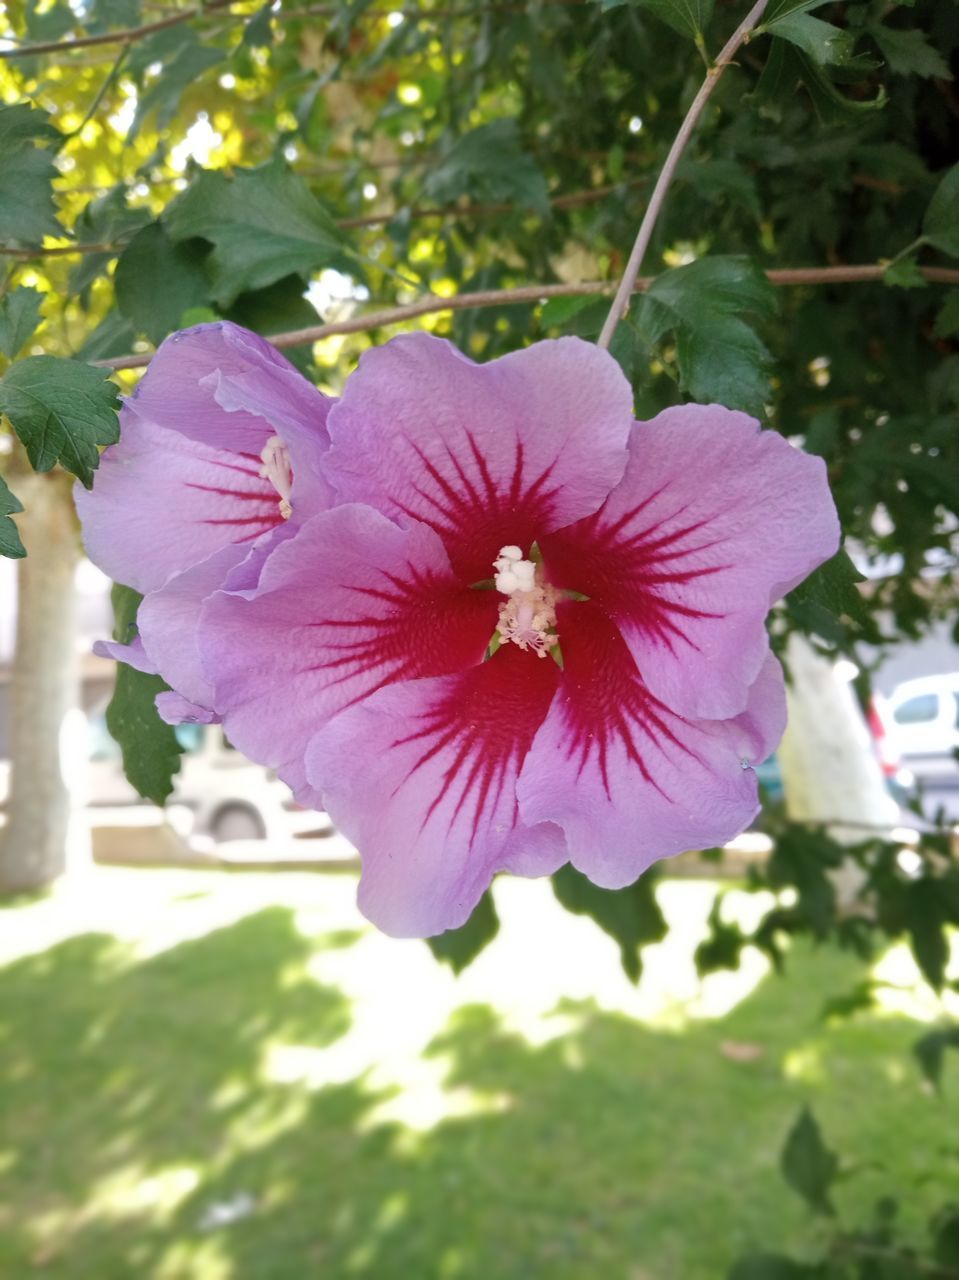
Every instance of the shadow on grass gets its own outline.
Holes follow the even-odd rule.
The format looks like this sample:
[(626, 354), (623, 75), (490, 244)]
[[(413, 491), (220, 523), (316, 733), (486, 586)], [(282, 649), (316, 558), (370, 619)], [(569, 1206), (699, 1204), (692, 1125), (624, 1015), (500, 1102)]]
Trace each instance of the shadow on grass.
[[(829, 1029), (817, 1020), (823, 995), (857, 979), (855, 963), (827, 952), (800, 952), (787, 979), (768, 978), (725, 1019), (674, 1032), (652, 1029), (584, 1003), (565, 1005), (561, 1034), (535, 1047), (506, 1029), (488, 1006), (463, 1007), (429, 1050), (448, 1064), (447, 1086), (471, 1098), (474, 1113), (447, 1118), (423, 1134), (377, 1119), (373, 1108), (387, 1097), (362, 1077), (316, 1089), (269, 1079), (263, 1072), (263, 1045), (272, 1041), (321, 1050), (350, 1031), (350, 1010), (343, 995), (312, 980), (305, 967), (313, 951), (353, 945), (350, 932), (304, 940), (286, 910), (277, 907), (137, 964), (112, 938), (88, 934), (16, 963), (0, 974), (0, 1171), (0, 1275), (85, 1280), (299, 1280), (361, 1276), (385, 1280), (619, 1280), (702, 1280), (723, 1275), (730, 1259), (757, 1245), (780, 1246), (804, 1235), (804, 1214), (777, 1177), (778, 1148), (801, 1100), (811, 1099), (839, 1150), (873, 1163), (848, 1193), (859, 1205), (896, 1182), (920, 1185), (942, 1161), (942, 1104), (923, 1094), (907, 1060), (912, 1024), (873, 1017)], [(743, 1045), (755, 1045), (762, 1055), (743, 1061)]]

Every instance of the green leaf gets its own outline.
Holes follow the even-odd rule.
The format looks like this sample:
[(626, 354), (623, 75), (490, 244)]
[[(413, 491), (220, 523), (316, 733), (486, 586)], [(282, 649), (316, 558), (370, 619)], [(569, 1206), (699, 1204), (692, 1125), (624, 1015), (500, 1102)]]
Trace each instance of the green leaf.
[[(155, 129), (161, 133), (176, 113), (182, 93), (212, 67), (224, 61), (226, 54), (222, 49), (202, 44), (190, 27), (183, 26), (174, 29), (172, 46), (161, 59), (161, 70), (139, 97), (136, 113), (125, 140), (128, 146), (135, 140), (146, 120), (155, 112)], [(142, 57), (150, 42), (146, 42), (140, 51)]]
[[(161, 806), (172, 792), (174, 775), (179, 771), (182, 752), (174, 727), (166, 724), (159, 716), (155, 704), (156, 695), (169, 689), (159, 676), (149, 675), (120, 662), (117, 667), (114, 693), (106, 712), (107, 729), (121, 748), (124, 772), (127, 778), (141, 796)], [(111, 594), (114, 612), (114, 640), (129, 644), (137, 634), (136, 616), (141, 596), (129, 587), (115, 584)]]
[(154, 222), (137, 233), (124, 251), (117, 264), (114, 278), (117, 306), (138, 333), (143, 333), (156, 344), (181, 325), (183, 314), (192, 308), (203, 307), (209, 303), (210, 284), (203, 266), (207, 247), (197, 240), (174, 243), (159, 222)]
[(21, 558), (27, 555), (15, 523), (9, 518), (11, 514), (23, 511), (22, 505), (9, 489), (1, 476), (0, 479), (0, 555), (12, 558)]
[(850, 33), (805, 13), (794, 12), (767, 24), (770, 33), (787, 40), (801, 49), (820, 65), (829, 64), (842, 65), (851, 61), (854, 38)]
[(936, 1088), (940, 1088), (946, 1049), (952, 1048), (959, 1049), (959, 1026), (950, 1026), (929, 1031), (913, 1044), (913, 1051), (926, 1078)]
[(763, 28), (768, 28), (773, 22), (796, 13), (804, 13), (816, 8), (821, 7), (830, 0), (771, 0), (763, 18)]
[(930, 44), (925, 33), (918, 28), (896, 29), (881, 25), (868, 28), (891, 71), (900, 75), (914, 74), (922, 78), (952, 79), (948, 65), (939, 51)]
[(40, 312), (44, 299), (44, 294), (31, 287), (19, 287), (0, 299), (0, 351), (10, 359), (14, 359), (35, 331), (40, 321)]
[(47, 113), (21, 105), (0, 108), (0, 244), (17, 247), (38, 247), (45, 235), (64, 236), (64, 231), (56, 216), (52, 183), (58, 175), (52, 149), (36, 145), (37, 140), (44, 142), (59, 140), (60, 134), (47, 123)]
[(189, 189), (170, 205), (163, 218), (168, 233), (175, 242), (200, 236), (215, 245), (207, 264), (211, 275), (214, 299), (222, 306), (231, 303), (241, 292), (262, 288), (292, 273), (304, 276), (316, 269), (343, 261), (345, 244), (342, 234), (325, 208), (312, 194), (304, 182), (278, 158), (255, 169), (237, 169), (232, 180), (219, 171), (202, 171)]
[(424, 185), (424, 193), (439, 203), (451, 203), (465, 196), (477, 202), (509, 201), (523, 208), (531, 209), (545, 216), (549, 212), (548, 190), (545, 178), (533, 159), (523, 151), (517, 123), (511, 119), (499, 119), (463, 134), (429, 175)]
[(659, 342), (668, 331), (675, 335), (681, 388), (699, 402), (714, 402), (760, 414), (769, 395), (768, 369), (771, 356), (749, 320), (769, 321), (776, 313), (779, 300), (764, 273), (747, 258), (717, 256), (703, 259), (660, 275), (635, 308), (637, 329), (648, 342)]
[(136, 336), (132, 326), (120, 313), (117, 309), (113, 308), (87, 337), (82, 346), (75, 354), (75, 358), (84, 362), (103, 360), (130, 352)]
[(640, 952), (642, 947), (661, 940), (668, 930), (655, 896), (656, 877), (648, 871), (631, 886), (621, 890), (606, 890), (595, 885), (568, 863), (552, 876), (553, 891), (565, 909), (575, 914), (588, 916), (619, 944), (622, 968), (633, 982), (638, 982), (642, 969)]
[(244, 28), (242, 40), (243, 45), (250, 48), (267, 48), (272, 46), (274, 42), (274, 36), (272, 24), (272, 15), (273, 7), (272, 0), (266, 3), (249, 19)]
[(914, 258), (906, 257), (892, 263), (883, 271), (883, 280), (887, 285), (904, 288), (924, 288), (929, 285)]
[(830, 1188), (839, 1171), (839, 1161), (836, 1155), (825, 1146), (818, 1124), (808, 1108), (804, 1108), (788, 1136), (781, 1155), (781, 1170), (786, 1181), (809, 1205), (816, 1213), (831, 1216), (835, 1213), (829, 1197)]
[(936, 1261), (941, 1267), (953, 1270), (959, 1269), (959, 1205), (952, 1203), (943, 1206), (935, 1215), (931, 1225), (934, 1236), (934, 1254)]
[(923, 231), (928, 242), (951, 256), (959, 256), (959, 164), (956, 164), (944, 174), (928, 207), (923, 224)]
[(460, 927), (426, 939), (427, 944), (436, 959), (449, 965), (457, 975), (470, 964), (498, 933), (500, 924), (494, 905), (491, 891), (487, 890), (476, 906), (467, 922)]
[[(128, 208), (126, 202), (127, 197), (126, 188), (119, 183), (107, 193), (90, 201), (78, 217), (73, 230), (81, 242), (111, 244), (128, 238), (152, 219), (149, 211), (142, 208)], [(93, 281), (107, 272), (109, 264), (116, 255), (117, 251), (85, 254), (70, 274), (68, 284), (70, 292), (81, 296), (81, 303), (86, 306), (86, 293)]]
[(772, 42), (766, 64), (755, 91), (755, 96), (767, 113), (779, 118), (785, 108), (791, 105), (798, 84), (804, 84), (818, 117), (826, 124), (844, 120), (849, 115), (861, 115), (881, 108), (887, 99), (881, 87), (873, 99), (855, 99), (846, 97), (840, 92), (813, 58), (795, 44), (777, 39)]
[(552, 298), (546, 301), (540, 312), (540, 324), (543, 329), (563, 326), (586, 307), (596, 302), (595, 295), (577, 295)]
[(847, 618), (860, 625), (868, 626), (870, 622), (869, 611), (855, 584), (865, 581), (845, 551), (841, 550), (812, 573), (789, 594), (787, 601), (790, 611), (804, 629), (815, 633), (832, 642), (840, 642), (846, 633), (839, 620)]
[(7, 416), (24, 445), (33, 468), (37, 471), (48, 471), (58, 462), (79, 477), (86, 487), (92, 487), (93, 472), (99, 463), (98, 447), (114, 443), (118, 438), (118, 390), (108, 379), (108, 372), (73, 360), (47, 356), (34, 356), (13, 364), (0, 381), (0, 411)]
[(947, 297), (936, 318), (934, 329), (935, 337), (946, 338), (954, 336), (959, 332), (959, 289), (952, 289)]
[(666, 23), (681, 35), (700, 41), (712, 16), (715, 0), (632, 0), (635, 7), (649, 12)]

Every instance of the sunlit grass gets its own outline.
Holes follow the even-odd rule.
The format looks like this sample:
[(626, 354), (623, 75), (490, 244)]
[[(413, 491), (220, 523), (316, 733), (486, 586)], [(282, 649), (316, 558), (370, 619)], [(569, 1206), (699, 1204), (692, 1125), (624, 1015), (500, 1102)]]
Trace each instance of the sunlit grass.
[[(390, 941), (368, 929), (355, 912), (352, 876), (99, 871), (0, 916), (0, 1276), (40, 1274), (65, 1280), (303, 1280), (315, 1276), (506, 1278), (713, 1280), (736, 1255), (756, 1246), (789, 1247), (806, 1237), (805, 1212), (777, 1176), (778, 1148), (801, 1103), (811, 1102), (829, 1140), (859, 1171), (842, 1184), (837, 1199), (855, 1217), (887, 1190), (904, 1198), (906, 1221), (918, 1231), (934, 1205), (959, 1192), (959, 1149), (948, 1150), (948, 1103), (926, 1091), (908, 1049), (923, 1023), (892, 1009), (824, 1022), (823, 1001), (868, 976), (862, 965), (827, 948), (797, 948), (782, 979), (751, 953), (740, 972), (698, 981), (691, 958), (716, 892), (708, 883), (667, 882), (659, 890), (671, 934), (645, 953), (644, 979), (633, 988), (618, 966), (615, 946), (585, 919), (562, 913), (545, 884), (511, 880), (497, 889), (502, 935), (458, 980), (436, 963), (422, 943)], [(896, 952), (885, 964), (904, 1000), (915, 979)], [(732, 896), (727, 909), (743, 920), (763, 904), (747, 894)], [(916, 989), (914, 1017), (922, 1017), (929, 997)]]

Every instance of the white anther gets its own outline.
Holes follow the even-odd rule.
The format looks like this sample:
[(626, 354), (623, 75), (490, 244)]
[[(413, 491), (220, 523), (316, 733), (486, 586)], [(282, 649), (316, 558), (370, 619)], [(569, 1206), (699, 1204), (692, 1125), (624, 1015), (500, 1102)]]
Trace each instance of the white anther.
[(544, 658), (556, 641), (555, 591), (551, 586), (537, 579), (537, 566), (533, 561), (524, 559), (519, 547), (509, 545), (501, 549), (494, 563), (496, 589), (508, 598), (500, 609), (497, 630), (502, 641), (516, 643), (522, 650), (530, 650)]
[(280, 514), (285, 519), (289, 518), (292, 511), (290, 500), (292, 481), (292, 471), (288, 449), (280, 436), (272, 436), (267, 441), (261, 453), (262, 465), (259, 470), (260, 476), (270, 481), (280, 498), (279, 505)]
[(509, 545), (502, 548), (499, 553), (499, 558), (511, 561), (519, 561), (523, 559), (523, 554), (521, 548), (515, 545)]

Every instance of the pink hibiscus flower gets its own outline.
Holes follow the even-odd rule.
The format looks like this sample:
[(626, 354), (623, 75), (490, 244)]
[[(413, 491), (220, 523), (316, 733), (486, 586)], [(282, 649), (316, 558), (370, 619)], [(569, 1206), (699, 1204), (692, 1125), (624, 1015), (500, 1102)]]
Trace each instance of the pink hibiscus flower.
[[(654, 860), (727, 840), (747, 826), (758, 808), (753, 769), (777, 744), (786, 719), (782, 671), (770, 653), (764, 621), (771, 604), (837, 550), (839, 531), (822, 464), (738, 412), (689, 404), (636, 424), (629, 385), (609, 354), (574, 338), (543, 342), (479, 367), (444, 341), (414, 333), (366, 353), (328, 417), (329, 451), (310, 445), (321, 500), (260, 557), (246, 579), (211, 585), (222, 570), (196, 567), (206, 599), (195, 628), (199, 589), (164, 628), (146, 619), (146, 648), (166, 676), (184, 659), (191, 683), (170, 683), (220, 713), (231, 741), (252, 758), (276, 768), (306, 801), (322, 804), (363, 855), (360, 908), (386, 932), (425, 936), (463, 923), (496, 871), (548, 875), (568, 860), (602, 887), (628, 885)], [(273, 401), (273, 371), (264, 355), (266, 377), (250, 371), (241, 398), (227, 375), (217, 382), (217, 403), (235, 419), (251, 407), (289, 443), (295, 514), (300, 476), (287, 400)], [(140, 518), (143, 501), (161, 501), (176, 522), (208, 524), (183, 503), (179, 453), (156, 479), (162, 499), (131, 489), (112, 528), (87, 539), (93, 553)], [(181, 411), (175, 367), (167, 384), (175, 408), (157, 403), (156, 420), (168, 430)], [(207, 423), (184, 403), (191, 444)], [(143, 539), (116, 568), (129, 582)], [(92, 525), (102, 493), (98, 480), (86, 519)]]
[(227, 322), (202, 325), (173, 335), (162, 344), (134, 393), (122, 406), (120, 442), (103, 453), (92, 493), (77, 484), (75, 498), (87, 553), (111, 578), (146, 594), (138, 614), (139, 636), (130, 644), (99, 643), (96, 651), (164, 677), (176, 692), (159, 695), (158, 708), (169, 722), (213, 720), (212, 689), (201, 668), (194, 637), (201, 601), (222, 586), (240, 589), (254, 585), (267, 549), (291, 534), (300, 520), (328, 507), (334, 498), (320, 467), (329, 442), (325, 424), (331, 401), (310, 385), (276, 349), (254, 334)]

